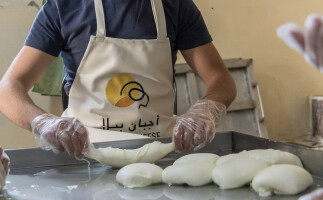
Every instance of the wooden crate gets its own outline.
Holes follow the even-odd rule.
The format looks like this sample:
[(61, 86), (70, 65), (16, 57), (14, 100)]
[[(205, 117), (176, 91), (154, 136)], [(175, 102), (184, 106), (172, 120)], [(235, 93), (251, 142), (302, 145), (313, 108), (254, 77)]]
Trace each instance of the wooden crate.
[[(259, 89), (253, 69), (253, 64), (252, 59), (242, 59), (239, 58), (235, 59), (228, 59), (224, 60), (225, 65), (227, 66), (232, 76), (236, 83), (237, 89), (237, 96), (236, 98), (229, 108), (227, 115), (223, 121), (217, 126), (217, 131), (236, 131), (259, 137), (268, 138), (265, 122), (265, 118), (260, 95)], [(177, 115), (180, 115), (186, 112), (189, 108), (192, 105), (199, 99), (205, 96), (206, 92), (206, 87), (202, 81), (187, 64), (177, 64), (175, 67), (175, 77), (177, 88)]]

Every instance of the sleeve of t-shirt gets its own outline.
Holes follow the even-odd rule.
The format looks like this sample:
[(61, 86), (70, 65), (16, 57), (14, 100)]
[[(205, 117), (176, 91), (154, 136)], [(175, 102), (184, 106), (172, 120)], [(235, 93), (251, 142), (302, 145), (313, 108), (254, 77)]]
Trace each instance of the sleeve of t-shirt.
[(185, 50), (195, 48), (211, 42), (212, 38), (209, 33), (207, 27), (201, 14), (201, 13), (192, 0), (180, 0), (179, 9), (179, 19), (178, 23), (177, 42), (177, 46), (179, 50)]
[(38, 13), (35, 19), (28, 35), (26, 39), (24, 44), (31, 47), (35, 48), (51, 55), (57, 57), (59, 54), (63, 45), (63, 38), (61, 34), (60, 19), (58, 13), (57, 5), (55, 0), (47, 0), (47, 2), (41, 9)]

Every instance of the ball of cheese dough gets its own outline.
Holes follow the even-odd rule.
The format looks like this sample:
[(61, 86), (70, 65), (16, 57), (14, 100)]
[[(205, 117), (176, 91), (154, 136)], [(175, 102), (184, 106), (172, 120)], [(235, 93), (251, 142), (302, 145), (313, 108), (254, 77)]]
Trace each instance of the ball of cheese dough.
[(140, 148), (134, 149), (122, 149), (109, 147), (105, 148), (96, 148), (92, 145), (90, 145), (89, 152), (85, 156), (89, 158), (94, 159), (105, 165), (109, 165), (115, 168), (119, 168), (133, 163), (153, 163), (158, 160), (164, 157), (175, 149), (174, 143), (162, 143), (158, 141), (154, 141), (154, 142), (146, 144)]
[(203, 162), (201, 163), (197, 163), (183, 164), (173, 165), (166, 168), (164, 170), (162, 174), (162, 178), (164, 183), (173, 184), (187, 184), (191, 186), (201, 186), (212, 182), (211, 173), (216, 164), (211, 163)]
[(267, 163), (272, 165), (275, 164), (288, 164), (295, 165), (300, 167), (304, 167), (303, 166), (300, 159), (295, 155), (291, 153), (278, 150), (270, 149), (255, 149), (257, 150), (253, 150), (247, 151), (250, 157), (266, 161)]
[(198, 162), (205, 162), (214, 163), (214, 165), (219, 158), (219, 156), (215, 154), (209, 153), (195, 153), (193, 154), (189, 154), (181, 157), (174, 162), (173, 165), (184, 164), (186, 164)]
[(239, 153), (235, 153), (222, 156), (217, 160), (216, 165), (220, 165), (232, 159), (237, 159), (235, 158), (242, 156), (240, 155), (248, 156), (247, 151), (243, 151)]
[(126, 187), (131, 188), (145, 187), (150, 185), (157, 184), (162, 182), (162, 172), (163, 172), (162, 168), (156, 165), (147, 163), (133, 163), (135, 164), (131, 164), (124, 167), (119, 170), (116, 176), (116, 181)]
[(283, 164), (278, 165), (274, 165), (264, 169), (257, 174), (254, 178), (251, 185), (254, 190), (261, 196), (269, 196), (273, 194), (273, 193), (278, 194), (294, 195), (299, 193), (303, 191), (313, 183), (313, 179), (310, 173), (304, 169), (300, 167), (293, 165)]
[(222, 189), (231, 189), (241, 187), (248, 183), (250, 183), (255, 175), (260, 171), (265, 168), (270, 166), (264, 161), (251, 158), (245, 155), (236, 155), (234, 159), (231, 159), (224, 163), (215, 167), (212, 172), (212, 180)]

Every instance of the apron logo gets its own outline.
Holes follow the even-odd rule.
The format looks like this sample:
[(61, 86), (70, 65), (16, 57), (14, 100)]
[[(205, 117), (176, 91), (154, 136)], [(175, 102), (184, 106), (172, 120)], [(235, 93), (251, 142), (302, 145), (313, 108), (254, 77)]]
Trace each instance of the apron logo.
[(133, 104), (133, 103), (141, 101), (146, 95), (147, 99), (147, 100), (146, 104), (140, 104), (138, 110), (142, 106), (146, 108), (149, 102), (149, 97), (145, 92), (141, 84), (137, 82), (134, 78), (127, 74), (119, 74), (110, 79), (106, 86), (105, 93), (107, 100), (113, 105), (117, 107), (127, 107)]

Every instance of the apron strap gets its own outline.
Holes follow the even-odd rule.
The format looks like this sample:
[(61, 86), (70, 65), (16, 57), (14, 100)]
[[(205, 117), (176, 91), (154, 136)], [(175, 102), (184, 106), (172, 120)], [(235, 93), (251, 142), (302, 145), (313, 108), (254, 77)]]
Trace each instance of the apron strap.
[[(167, 38), (167, 33), (166, 20), (163, 5), (162, 0), (150, 0), (151, 2), (152, 9), (156, 26), (157, 34), (157, 39), (163, 39)], [(105, 24), (104, 11), (103, 7), (102, 0), (94, 0), (95, 9), (97, 24), (97, 31), (96, 36), (99, 37), (106, 37), (106, 29)]]
[(103, 7), (102, 0), (94, 0), (95, 9), (97, 25), (97, 29), (96, 36), (99, 37), (106, 37), (106, 31), (105, 24), (104, 11)]
[(156, 23), (157, 35), (157, 39), (163, 39), (167, 38), (167, 31), (166, 20), (163, 5), (162, 0), (149, 0), (151, 1), (152, 9), (154, 17), (155, 23)]

